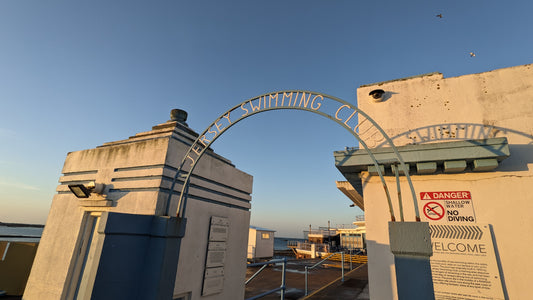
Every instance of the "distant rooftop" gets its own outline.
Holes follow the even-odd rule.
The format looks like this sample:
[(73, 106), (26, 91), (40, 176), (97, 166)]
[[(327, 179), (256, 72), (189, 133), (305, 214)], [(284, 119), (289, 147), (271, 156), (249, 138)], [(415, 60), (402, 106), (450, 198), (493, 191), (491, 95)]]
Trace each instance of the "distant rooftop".
[(399, 81), (408, 80), (416, 78), (427, 77), (429, 76), (440, 75), (441, 79), (443, 76), (443, 74), (439, 72), (431, 72), (433, 73), (428, 73), (417, 75), (412, 76), (403, 78), (390, 80), (374, 83), (362, 85), (359, 87), (366, 87), (370, 86), (381, 85), (387, 83)]
[(277, 231), (269, 229), (256, 226), (250, 226), (251, 229), (254, 229), (260, 231), (264, 231), (275, 232)]

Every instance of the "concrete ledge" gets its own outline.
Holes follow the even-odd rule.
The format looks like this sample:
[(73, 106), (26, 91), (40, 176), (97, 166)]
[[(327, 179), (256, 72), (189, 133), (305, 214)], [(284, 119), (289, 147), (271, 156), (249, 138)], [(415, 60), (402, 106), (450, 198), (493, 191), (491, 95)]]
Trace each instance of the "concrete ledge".
[(437, 169), (437, 163), (435, 162), (427, 162), (425, 163), (417, 163), (416, 165), (418, 174), (428, 174), (435, 173)]
[[(510, 156), (509, 146), (506, 138), (493, 138), (489, 139), (485, 139), (437, 143), (401, 146), (397, 148), (405, 163), (413, 165), (419, 163), (435, 163), (439, 165), (449, 161), (459, 161), (464, 160), (467, 164), (474, 163), (475, 160), (484, 160), (491, 159), (500, 162)], [(343, 173), (356, 173), (367, 170), (370, 171), (370, 166), (373, 166), (373, 162), (366, 150), (362, 149), (356, 150), (334, 151), (336, 167)], [(388, 147), (376, 148), (371, 150), (377, 161), (387, 169), (397, 160), (396, 156), (392, 148)]]
[(151, 235), (158, 237), (184, 237), (185, 233), (185, 229), (187, 221), (184, 217), (180, 219), (175, 217), (159, 216), (154, 216), (152, 222)]
[(463, 172), (466, 168), (467, 164), (465, 160), (459, 160), (457, 161), (448, 161), (444, 162), (444, 173), (458, 173)]
[(494, 169), (498, 166), (498, 161), (495, 159), (477, 159), (479, 160), (474, 160), (473, 167), (473, 171), (490, 171)]
[(108, 212), (103, 212), (101, 216), (101, 220), (99, 223), (98, 233), (105, 234), (137, 235), (150, 235), (151, 231), (151, 226), (154, 215), (141, 215), (120, 213)]
[(78, 203), (81, 207), (110, 207), (113, 205), (113, 201), (105, 199), (103, 200), (79, 200)]
[[(375, 165), (369, 165), (367, 171), (368, 169), (369, 174), (374, 175), (378, 175), (378, 170)], [(383, 175), (385, 172), (385, 170), (384, 165), (379, 165), (380, 170)]]
[[(404, 175), (404, 172), (402, 167), (399, 163), (398, 166), (398, 173), (402, 175)], [(395, 175), (396, 169), (396, 165), (391, 165), (392, 174), (393, 172)], [(407, 162), (405, 165), (407, 169), (408, 172), (409, 170), (410, 166)]]
[(97, 232), (108, 235), (139, 235), (157, 237), (183, 237), (185, 231), (186, 219), (179, 219), (175, 217), (162, 216), (129, 214), (109, 212), (102, 212), (101, 221)]

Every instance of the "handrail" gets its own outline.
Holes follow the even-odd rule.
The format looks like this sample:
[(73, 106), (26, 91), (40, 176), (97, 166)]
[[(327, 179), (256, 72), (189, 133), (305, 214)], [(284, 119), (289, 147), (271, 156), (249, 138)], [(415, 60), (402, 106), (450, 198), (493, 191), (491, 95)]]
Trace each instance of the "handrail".
[(326, 260), (335, 255), (339, 253), (341, 254), (341, 278), (341, 282), (344, 282), (344, 252), (342, 251), (338, 252), (336, 252), (331, 254), (314, 265), (310, 267), (306, 266), (305, 267), (305, 296), (309, 295), (308, 294), (308, 270), (316, 267), (321, 264)]
[(317, 263), (311, 267), (308, 268), (311, 269), (312, 269), (323, 263), (324, 261), (338, 253), (339, 252), (334, 252), (336, 253), (333, 253), (328, 256)]
[(245, 299), (248, 300), (254, 300), (266, 296), (275, 292), (280, 291), (280, 300), (284, 300), (285, 293), (286, 287), (285, 281), (287, 258), (285, 257), (281, 259), (273, 259), (269, 261), (265, 262), (256, 263), (248, 264), (247, 267), (251, 267), (262, 266), (259, 270), (250, 277), (245, 283), (246, 285), (251, 281), (270, 264), (282, 263), (282, 273), (281, 286), (277, 288), (267, 291), (255, 296)]

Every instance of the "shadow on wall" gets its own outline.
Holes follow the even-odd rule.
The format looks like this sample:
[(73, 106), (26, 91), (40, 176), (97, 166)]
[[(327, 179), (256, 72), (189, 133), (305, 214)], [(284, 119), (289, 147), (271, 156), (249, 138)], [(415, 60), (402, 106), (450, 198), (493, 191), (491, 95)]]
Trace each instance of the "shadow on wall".
[[(464, 123), (444, 123), (421, 127), (407, 131), (391, 137), (391, 141), (406, 139), (411, 140), (411, 144), (420, 144), (432, 142), (484, 139), (500, 137), (510, 137), (515, 136), (524, 141), (524, 144), (509, 144), (511, 156), (515, 158), (519, 158), (520, 164), (508, 164), (502, 163), (496, 171), (529, 171), (528, 164), (533, 162), (533, 156), (530, 155), (533, 153), (533, 135), (512, 129), (486, 124)], [(387, 141), (381, 141), (377, 148), (382, 147), (388, 147)]]
[(369, 96), (373, 102), (385, 102), (391, 98), (394, 95), (399, 93), (389, 91), (385, 91), (380, 89), (375, 89), (377, 90), (372, 90), (369, 94)]
[[(367, 240), (367, 248), (369, 271), (369, 281), (370, 289), (375, 293), (371, 296), (376, 299), (394, 299), (396, 283), (396, 279), (391, 276), (395, 272), (393, 269), (394, 258), (391, 252), (389, 244), (381, 244), (371, 240)], [(383, 282), (390, 282), (390, 285), (381, 285), (374, 288), (373, 284), (385, 283)], [(379, 264), (379, 268), (375, 268), (375, 264)], [(372, 274), (376, 271), (380, 273)]]
[[(510, 137), (515, 136), (519, 139), (525, 142), (519, 146), (529, 145), (533, 146), (533, 135), (512, 129), (496, 126), (489, 124), (461, 123), (441, 123), (417, 128), (406, 131), (390, 137), (393, 143), (402, 140), (410, 140), (409, 144), (414, 145), (432, 142), (439, 142), (482, 139), (501, 137)], [(368, 130), (363, 133), (358, 132), (359, 137), (369, 145), (370, 138), (376, 138), (377, 129), (374, 126), (374, 130), (368, 131)], [(382, 135), (376, 142), (376, 146), (371, 148), (389, 147), (388, 143)], [(363, 149), (360, 147), (358, 148), (351, 148), (348, 150), (354, 150)], [(345, 161), (338, 161), (337, 164), (341, 164)], [(511, 145), (510, 143), (510, 148), (519, 144)]]
[[(390, 138), (393, 140), (406, 139), (410, 139), (413, 144), (418, 144), (436, 141), (452, 141), (461, 140), (484, 139), (499, 137), (506, 137), (515, 135), (524, 138), (528, 141), (527, 145), (533, 145), (533, 135), (527, 134), (523, 132), (512, 129), (496, 126), (489, 124), (461, 123), (445, 123), (441, 124), (436, 124), (417, 128), (399, 134)], [(386, 146), (386, 142), (384, 140), (378, 147)]]
[(180, 193), (175, 191), (173, 194), (174, 196), (170, 203), (168, 201), (168, 197), (169, 189), (159, 188), (139, 188), (135, 189), (127, 188), (115, 189), (111, 183), (109, 186), (110, 187), (107, 200), (112, 200), (112, 206), (115, 207), (119, 204), (117, 203), (122, 200), (122, 198), (134, 191), (141, 191), (139, 190), (148, 191), (164, 191), (158, 197), (158, 207), (155, 208), (157, 212), (164, 212), (166, 216), (176, 215), (177, 210), (177, 206)]
[(533, 144), (528, 144), (526, 145), (522, 144), (520, 145), (509, 145), (510, 152), (512, 157), (519, 157), (521, 163), (517, 165), (505, 164), (505, 161), (499, 165), (499, 167), (494, 171), (528, 171), (529, 169), (528, 164), (533, 164), (533, 155), (531, 155), (533, 152)]

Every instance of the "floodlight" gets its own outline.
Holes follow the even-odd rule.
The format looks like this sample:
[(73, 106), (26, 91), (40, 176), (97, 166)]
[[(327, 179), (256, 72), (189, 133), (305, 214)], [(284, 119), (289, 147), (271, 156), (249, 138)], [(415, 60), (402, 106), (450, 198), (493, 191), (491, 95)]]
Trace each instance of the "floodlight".
[(72, 184), (68, 185), (69, 188), (72, 193), (78, 198), (88, 198), (91, 194), (92, 193), (100, 194), (103, 192), (105, 185), (99, 183), (91, 182), (86, 185), (80, 184)]
[(68, 185), (69, 188), (72, 193), (78, 198), (87, 198), (90, 196), (91, 192), (89, 189), (82, 184), (71, 184), (73, 185)]

